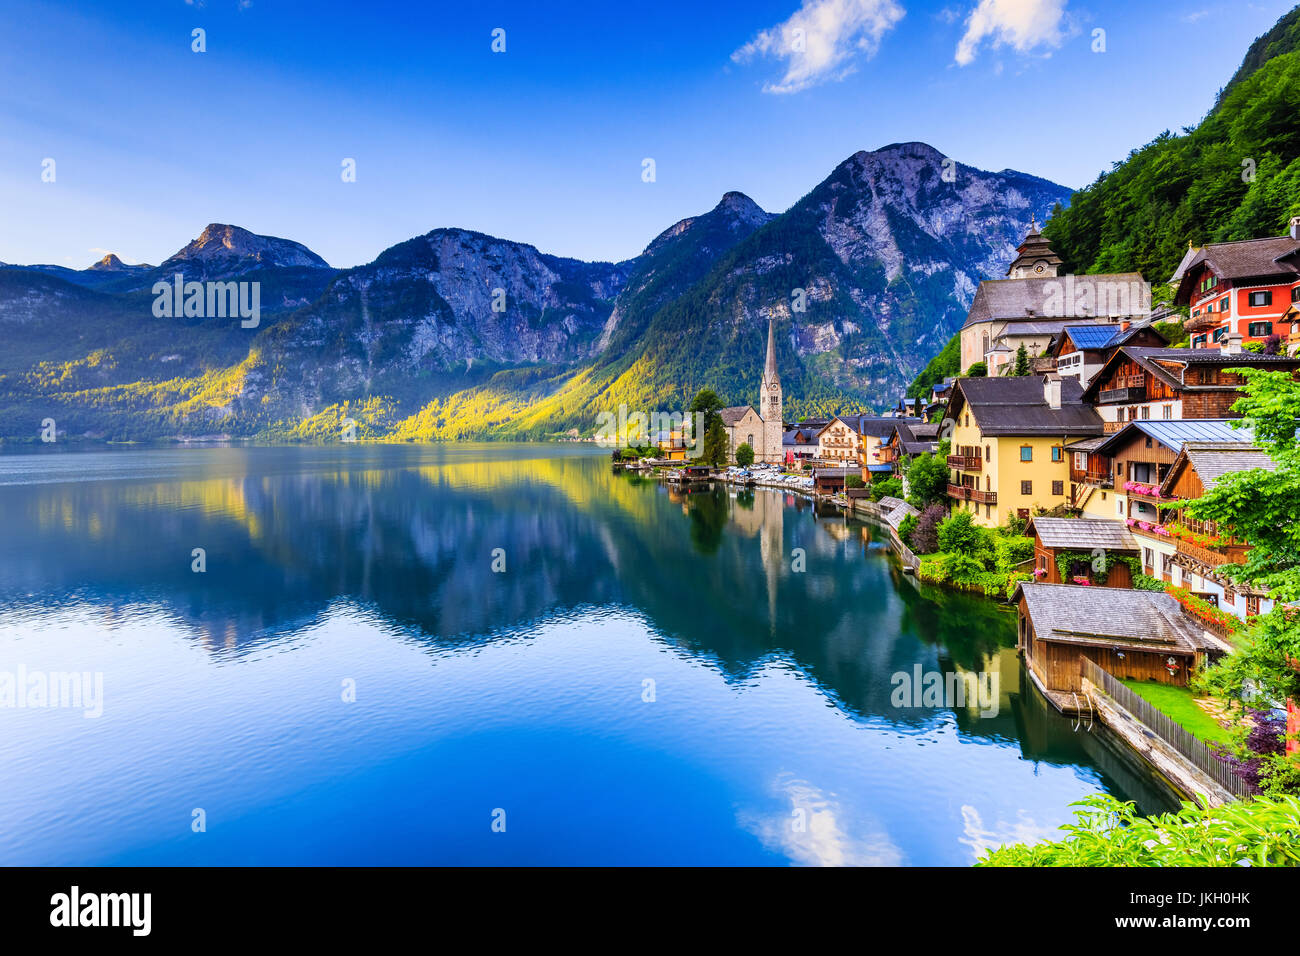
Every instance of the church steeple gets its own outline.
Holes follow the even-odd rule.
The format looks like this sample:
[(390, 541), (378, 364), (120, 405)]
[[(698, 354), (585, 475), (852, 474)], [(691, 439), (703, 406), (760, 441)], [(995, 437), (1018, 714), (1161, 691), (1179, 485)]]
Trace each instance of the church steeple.
[(769, 323), (766, 360), (762, 382), (764, 386), (776, 386), (778, 389), (780, 384), (775, 352), (774, 337), (774, 326), (773, 319), (769, 318)]
[(760, 400), (758, 412), (763, 422), (764, 448), (763, 460), (770, 462), (781, 462), (783, 453), (783, 424), (782, 391), (777, 366), (775, 343), (774, 320), (769, 316), (767, 352), (763, 375), (760, 387)]
[(1012, 278), (1041, 278), (1054, 277), (1058, 275), (1062, 261), (1054, 252), (1037, 226), (1036, 217), (1031, 215), (1031, 227), (1025, 238), (1017, 249), (1017, 256), (1008, 267), (1007, 275)]

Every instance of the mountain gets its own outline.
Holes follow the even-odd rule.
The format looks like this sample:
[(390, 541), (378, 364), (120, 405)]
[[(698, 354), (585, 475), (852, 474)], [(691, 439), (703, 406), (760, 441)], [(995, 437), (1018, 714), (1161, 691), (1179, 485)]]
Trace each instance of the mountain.
[[(775, 216), (738, 191), (726, 193), (712, 210), (671, 225), (631, 261), (595, 264), (545, 254), (528, 245), (456, 228), (440, 228), (387, 249), (369, 264), (337, 272), (302, 244), (216, 223), (155, 269), (121, 271), (109, 261), (95, 271), (119, 277), (95, 290), (99, 298), (76, 297), (70, 281), (14, 267), (9, 286), (0, 285), (0, 323), (26, 316), (29, 344), (13, 362), (0, 359), (0, 435), (31, 436), (30, 417), (43, 407), (72, 435), (152, 437), (216, 432), (295, 438), (334, 438), (346, 419), (357, 423), (359, 435), (407, 438), (540, 437), (563, 431), (589, 432), (601, 409), (680, 409), (706, 384), (734, 404), (754, 401), (769, 315), (777, 320), (781, 372), (790, 415), (883, 407), (958, 328), (980, 279), (1002, 274), (1032, 216), (1042, 217), (1069, 194), (1066, 188), (1016, 171), (987, 172), (953, 162), (923, 143), (905, 143), (853, 154), (790, 210)], [(221, 319), (154, 319), (150, 311), (153, 283), (179, 272), (188, 280), (261, 282), (264, 324), (254, 331)]]
[(1080, 272), (1142, 272), (1150, 282), (1168, 281), (1190, 243), (1200, 244), (1283, 235), (1291, 216), (1300, 214), (1300, 8), (1295, 8), (1255, 43), (1215, 106), (1199, 124), (1177, 136), (1167, 130), (1071, 197), (1069, 207), (1056, 211), (1043, 232), (1069, 271)]
[(682, 408), (699, 387), (713, 387), (729, 404), (753, 403), (765, 347), (768, 315), (777, 320), (779, 361), (788, 415), (800, 418), (888, 405), (961, 324), (980, 278), (1001, 276), (1034, 215), (1041, 218), (1069, 192), (1045, 180), (1012, 171), (990, 173), (952, 162), (925, 144), (907, 143), (852, 155), (785, 214), (761, 219), (750, 212), (730, 249), (709, 248), (716, 258), (692, 254), (687, 271), (659, 270), (672, 279), (664, 296), (643, 296), (638, 309), (631, 308), (638, 282), (615, 309), (635, 317), (625, 341), (614, 339), (594, 365), (565, 382), (532, 383), (524, 400), (511, 393), (511, 381), (495, 382), (440, 402), (399, 430), (405, 438), (461, 436), (474, 420), (508, 421), (515, 433), (534, 437), (558, 426), (585, 430), (598, 410)]

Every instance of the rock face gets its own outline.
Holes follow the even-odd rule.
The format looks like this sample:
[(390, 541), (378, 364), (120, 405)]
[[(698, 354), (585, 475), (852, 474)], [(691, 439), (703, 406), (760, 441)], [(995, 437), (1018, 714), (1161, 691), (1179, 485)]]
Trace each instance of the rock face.
[[(81, 416), (94, 432), (154, 435), (211, 430), (243, 435), (295, 426), (345, 404), (382, 403), (378, 431), (420, 419), (404, 436), (435, 438), (588, 431), (599, 411), (622, 404), (679, 410), (701, 386), (713, 387), (728, 405), (755, 402), (769, 316), (776, 320), (778, 361), (789, 418), (889, 404), (960, 325), (980, 279), (1001, 276), (1034, 215), (1041, 222), (1069, 190), (1020, 172), (989, 173), (953, 162), (929, 146), (909, 142), (852, 155), (785, 214), (771, 215), (742, 193), (730, 191), (707, 213), (681, 220), (652, 240), (640, 256), (622, 263), (590, 263), (548, 255), (531, 246), (456, 228), (437, 229), (387, 249), (367, 265), (339, 272), (302, 244), (215, 223), (157, 268), (124, 266), (114, 255), (81, 272), (50, 267), (0, 267), (0, 323), (24, 324), (26, 340), (21, 354), (0, 358), (0, 402), (28, 430), (9, 383), (24, 381), (24, 401), (56, 402), (45, 381), (127, 387), (122, 394), (62, 394), (73, 435)], [(188, 279), (261, 282), (262, 326), (251, 332), (219, 319), (192, 324), (154, 320), (149, 311), (150, 288), (179, 271)], [(105, 354), (61, 377), (26, 372), (40, 360), (76, 364), (95, 343)], [(113, 322), (95, 322), (100, 312), (112, 312)]]
[(161, 264), (159, 271), (183, 272), (187, 279), (201, 280), (226, 278), (266, 268), (304, 268), (330, 270), (330, 265), (301, 243), (279, 238), (259, 235), (237, 226), (213, 223), (208, 225), (198, 237)]

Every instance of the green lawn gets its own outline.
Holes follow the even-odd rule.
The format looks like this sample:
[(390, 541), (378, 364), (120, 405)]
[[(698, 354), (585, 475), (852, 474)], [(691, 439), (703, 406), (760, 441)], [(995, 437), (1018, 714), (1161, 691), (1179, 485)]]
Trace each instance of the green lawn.
[(1194, 696), (1187, 688), (1126, 678), (1122, 683), (1173, 720), (1194, 736), (1204, 742), (1229, 742), (1229, 733), (1194, 703)]

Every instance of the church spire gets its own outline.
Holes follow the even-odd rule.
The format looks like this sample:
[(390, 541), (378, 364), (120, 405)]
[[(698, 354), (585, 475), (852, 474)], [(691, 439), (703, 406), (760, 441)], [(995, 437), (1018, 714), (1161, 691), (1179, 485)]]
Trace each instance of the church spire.
[(779, 378), (776, 361), (774, 341), (774, 328), (773, 319), (769, 316), (769, 323), (767, 349), (765, 368), (763, 378), (763, 385), (779, 385)]

